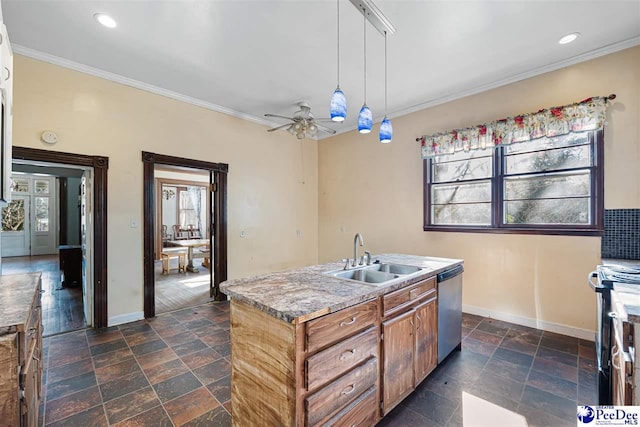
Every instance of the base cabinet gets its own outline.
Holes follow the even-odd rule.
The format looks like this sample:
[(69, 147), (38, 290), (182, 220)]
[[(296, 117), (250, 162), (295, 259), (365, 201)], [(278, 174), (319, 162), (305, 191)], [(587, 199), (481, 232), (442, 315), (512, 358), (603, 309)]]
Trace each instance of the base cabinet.
[[(0, 336), (0, 426), (23, 427), (37, 427), (42, 385), (42, 327), (40, 297), (40, 272), (36, 274), (0, 276), (0, 299), (8, 302), (7, 307), (11, 307), (15, 310), (8, 310), (0, 323), (0, 330), (10, 332)], [(13, 292), (9, 295), (3, 295), (11, 286)]]
[(383, 337), (383, 383), (384, 387), (383, 398), (385, 414), (407, 396), (414, 388), (414, 345), (413, 326), (414, 312), (409, 312), (382, 323)]
[(385, 415), (411, 393), (437, 365), (437, 351), (438, 315), (436, 278), (432, 277), (376, 298), (312, 320), (287, 323), (240, 300), (231, 299), (231, 337), (232, 373), (231, 382), (232, 426), (276, 425), (281, 426), (373, 426)]
[(387, 304), (383, 303), (385, 312), (393, 313), (382, 322), (382, 351), (383, 363), (382, 382), (383, 390), (382, 415), (386, 415), (417, 387), (437, 365), (437, 295), (435, 287), (435, 279), (433, 278), (396, 292), (384, 297)]

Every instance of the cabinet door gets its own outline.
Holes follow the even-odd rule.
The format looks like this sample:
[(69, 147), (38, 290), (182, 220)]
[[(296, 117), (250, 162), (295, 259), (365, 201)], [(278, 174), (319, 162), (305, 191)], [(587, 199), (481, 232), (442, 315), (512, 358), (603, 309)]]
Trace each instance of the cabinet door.
[(416, 307), (415, 320), (415, 387), (437, 366), (437, 333), (438, 329), (437, 320), (437, 299), (434, 298)]
[(33, 427), (37, 426), (38, 414), (38, 375), (40, 371), (38, 359), (31, 357), (25, 367), (25, 371), (22, 375), (21, 396), (21, 417), (22, 419), (21, 426), (26, 427)]
[(414, 324), (413, 320), (415, 312), (412, 310), (404, 314), (391, 319), (383, 323), (383, 382), (384, 386), (383, 395), (383, 411), (385, 415), (413, 390), (414, 378)]

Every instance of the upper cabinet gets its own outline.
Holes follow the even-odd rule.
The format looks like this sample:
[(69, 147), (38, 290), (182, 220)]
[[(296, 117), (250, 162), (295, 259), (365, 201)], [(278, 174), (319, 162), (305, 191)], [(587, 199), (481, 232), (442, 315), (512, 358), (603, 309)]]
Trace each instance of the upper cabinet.
[(0, 22), (0, 96), (1, 100), (0, 115), (0, 206), (4, 206), (10, 201), (11, 195), (11, 180), (10, 180), (12, 164), (12, 118), (13, 96), (13, 55), (6, 27), (3, 23)]

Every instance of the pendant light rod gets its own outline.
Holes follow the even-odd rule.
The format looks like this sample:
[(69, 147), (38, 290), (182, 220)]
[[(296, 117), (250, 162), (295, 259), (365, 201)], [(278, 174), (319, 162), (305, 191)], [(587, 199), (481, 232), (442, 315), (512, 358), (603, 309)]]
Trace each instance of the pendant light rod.
[(394, 34), (396, 30), (395, 28), (382, 12), (374, 3), (372, 0), (349, 0), (359, 11), (363, 13), (366, 19), (383, 35), (385, 31), (389, 34)]
[(363, 14), (364, 18), (363, 23), (364, 28), (363, 32), (364, 48), (363, 63), (364, 61), (364, 74), (363, 72), (364, 78), (364, 103), (366, 106), (367, 86), (367, 59), (366, 40), (366, 15), (364, 12), (364, 8), (363, 10)]
[(337, 85), (339, 88), (340, 74), (340, 6), (339, 4), (340, 0), (336, 0), (337, 6)]
[(385, 30), (384, 35), (384, 66), (385, 64), (384, 73), (384, 93), (385, 93), (384, 97), (385, 101), (384, 108), (385, 117), (387, 114), (387, 61), (387, 33)]

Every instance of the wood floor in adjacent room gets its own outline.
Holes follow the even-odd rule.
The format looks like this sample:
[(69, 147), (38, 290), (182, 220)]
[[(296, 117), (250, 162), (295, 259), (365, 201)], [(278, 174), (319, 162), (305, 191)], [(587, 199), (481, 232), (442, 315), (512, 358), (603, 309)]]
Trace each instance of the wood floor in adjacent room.
[(48, 336), (80, 329), (84, 329), (86, 325), (83, 308), (82, 287), (62, 287), (58, 254), (50, 255), (14, 257), (2, 258), (2, 275), (38, 272), (42, 272), (42, 316), (44, 332), (44, 336)]
[[(155, 303), (156, 315), (203, 304), (211, 300), (209, 296), (209, 289), (211, 277), (209, 269), (200, 265), (201, 261), (195, 258), (194, 264), (200, 270), (196, 273), (190, 272), (179, 272), (175, 269), (170, 270), (168, 274), (162, 274), (162, 266), (159, 260), (155, 262)], [(177, 259), (172, 259), (170, 267), (177, 267)]]

